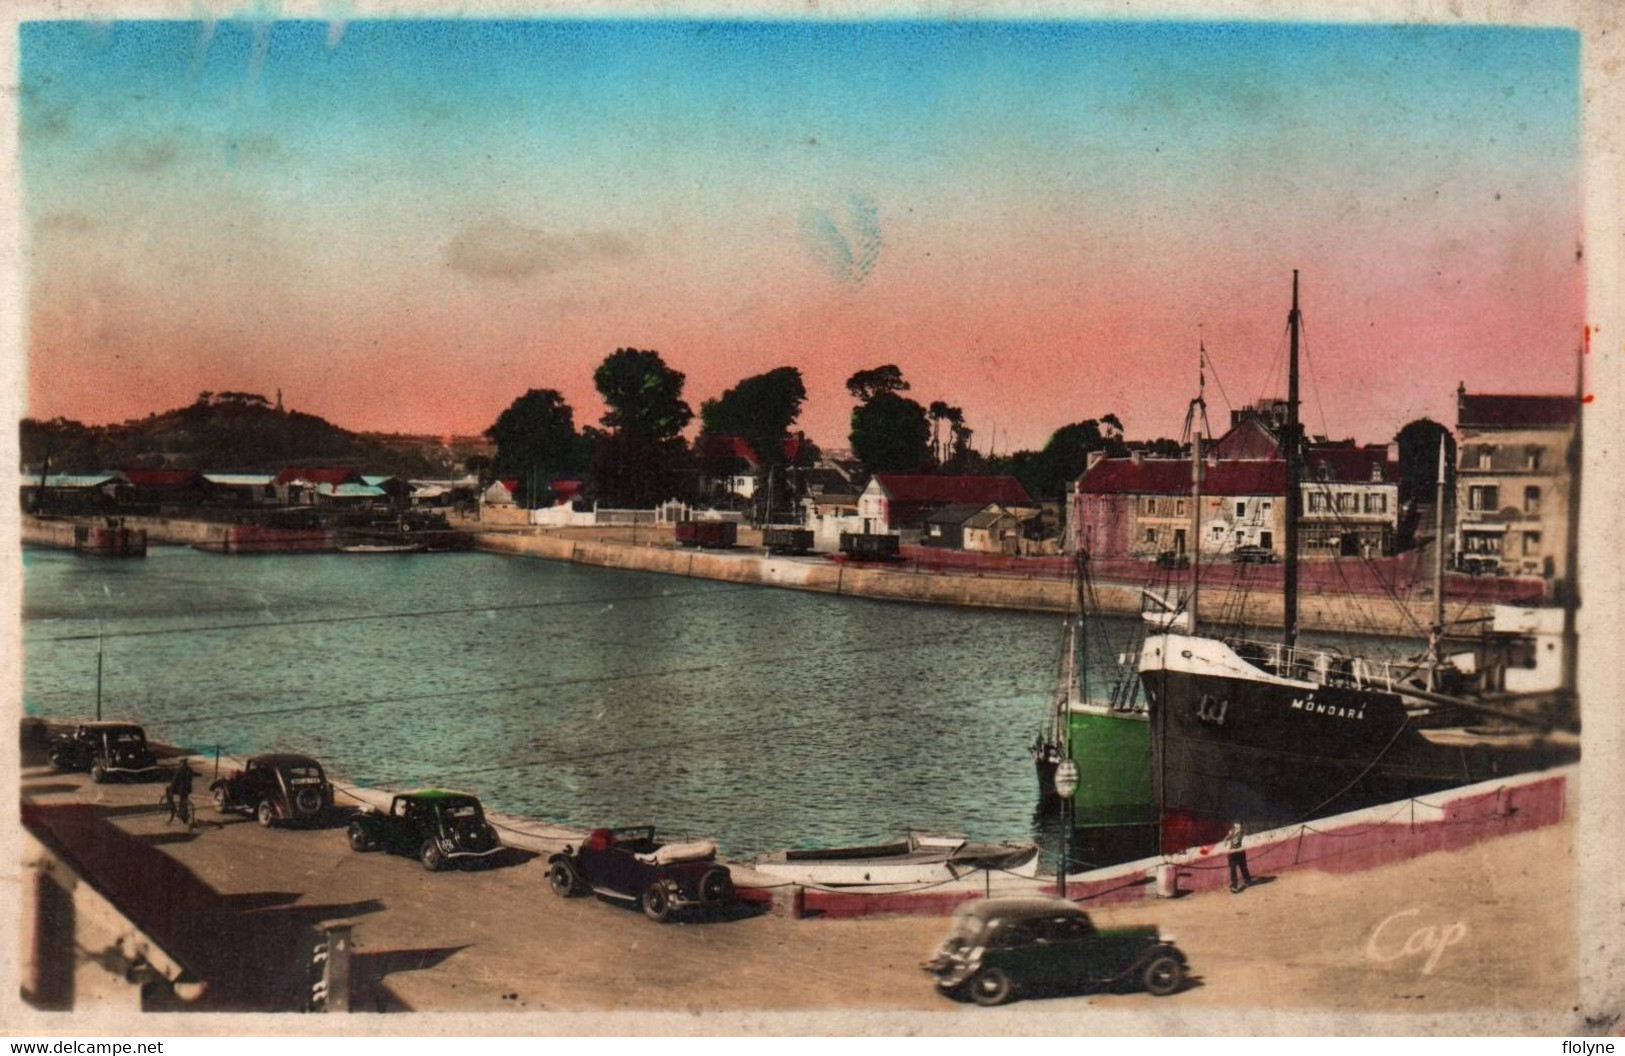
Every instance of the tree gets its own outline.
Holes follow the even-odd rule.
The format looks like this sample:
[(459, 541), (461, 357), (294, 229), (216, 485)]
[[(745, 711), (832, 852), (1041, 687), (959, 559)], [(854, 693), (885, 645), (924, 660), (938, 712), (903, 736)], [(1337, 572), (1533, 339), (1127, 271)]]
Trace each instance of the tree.
[[(807, 393), (800, 372), (795, 367), (782, 367), (746, 378), (717, 398), (703, 402), (699, 413), (703, 424), (701, 450), (706, 450), (705, 440), (714, 437), (740, 437), (755, 455), (755, 472), (759, 488), (776, 472), (781, 486), (786, 459), (785, 449), (791, 427), (799, 417)], [(714, 459), (708, 476), (727, 475), (737, 469), (735, 458)]]
[(607, 408), (600, 422), (610, 430), (595, 443), (593, 472), (598, 493), (608, 503), (642, 508), (673, 496), (687, 466), (688, 450), (680, 435), (694, 415), (682, 396), (686, 375), (667, 366), (657, 351), (622, 348), (607, 356), (594, 373), (594, 382)]
[(1428, 418), (1421, 418), (1407, 423), (1396, 436), (1400, 474), (1399, 499), (1402, 505), (1415, 502), (1432, 503), (1436, 490), (1440, 441), (1444, 441), (1447, 473), (1447, 487), (1453, 483), (1456, 452), (1454, 439), (1446, 427)]
[(902, 377), (900, 369), (895, 364), (887, 364), (879, 367), (857, 371), (846, 380), (846, 387), (853, 398), (863, 403), (870, 402), (875, 396), (885, 393), (892, 393), (909, 390), (910, 386)]
[(578, 469), (576, 445), (577, 440), (572, 409), (557, 390), (550, 389), (531, 389), (515, 400), (483, 434), (498, 446), (491, 468), (494, 477), (519, 477), (524, 483), (527, 506), (541, 504), (544, 489), (556, 475)]
[(925, 408), (915, 401), (891, 391), (881, 391), (852, 411), (849, 442), (854, 454), (870, 474), (882, 472), (917, 472), (931, 464), (930, 429)]
[(686, 375), (667, 366), (658, 352), (623, 348), (609, 355), (594, 372), (594, 382), (608, 409), (600, 422), (619, 435), (639, 437), (651, 443), (675, 439), (693, 418), (693, 411), (681, 398)]

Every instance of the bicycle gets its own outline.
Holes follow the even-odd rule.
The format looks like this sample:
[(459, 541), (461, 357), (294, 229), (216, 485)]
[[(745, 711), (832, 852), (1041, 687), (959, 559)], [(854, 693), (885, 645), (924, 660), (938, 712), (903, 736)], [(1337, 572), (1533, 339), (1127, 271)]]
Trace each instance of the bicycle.
[(197, 824), (196, 814), (190, 796), (177, 796), (167, 791), (160, 797), (160, 805), (168, 808), (168, 814), (165, 820), (166, 826), (172, 822), (179, 821), (185, 825), (188, 831), (196, 830)]

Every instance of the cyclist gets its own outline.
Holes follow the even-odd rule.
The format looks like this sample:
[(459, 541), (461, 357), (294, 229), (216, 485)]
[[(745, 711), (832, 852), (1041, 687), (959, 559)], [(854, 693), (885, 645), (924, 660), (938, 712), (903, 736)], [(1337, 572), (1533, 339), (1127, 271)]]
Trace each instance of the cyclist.
[(166, 798), (169, 802), (170, 810), (170, 821), (178, 817), (183, 820), (189, 829), (195, 827), (195, 817), (190, 800), (194, 775), (187, 760), (182, 759), (166, 791)]

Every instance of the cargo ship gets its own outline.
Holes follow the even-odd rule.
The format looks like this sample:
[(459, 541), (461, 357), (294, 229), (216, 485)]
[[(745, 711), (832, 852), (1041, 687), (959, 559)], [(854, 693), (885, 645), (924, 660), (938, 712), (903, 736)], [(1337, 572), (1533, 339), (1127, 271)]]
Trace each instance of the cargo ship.
[[(1137, 664), (1149, 711), (1150, 785), (1164, 853), (1213, 842), (1238, 820), (1249, 830), (1269, 828), (1572, 761), (1579, 753), (1573, 690), (1573, 590), (1567, 590), (1564, 680), (1550, 692), (1526, 694), (1523, 704), (1514, 696), (1449, 692), (1468, 665), (1446, 657), (1442, 583), (1445, 545), (1443, 452), (1439, 476), (1436, 605), (1426, 661), (1412, 663), (1360, 658), (1338, 650), (1306, 648), (1297, 642), (1297, 565), (1304, 439), (1299, 417), (1299, 282), (1294, 271), (1289, 328), (1289, 393), (1278, 445), (1287, 469), (1283, 637), (1269, 642), (1197, 631), (1172, 619), (1146, 638)], [(1429, 720), (1441, 713), (1468, 716), (1473, 724), (1444, 728)], [(1477, 689), (1494, 689), (1494, 671), (1477, 670)], [(1569, 457), (1577, 474), (1578, 426)]]

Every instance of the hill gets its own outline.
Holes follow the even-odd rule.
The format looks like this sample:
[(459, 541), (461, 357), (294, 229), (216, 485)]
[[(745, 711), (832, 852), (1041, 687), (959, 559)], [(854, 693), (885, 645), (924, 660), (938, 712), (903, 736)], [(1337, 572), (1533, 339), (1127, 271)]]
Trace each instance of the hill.
[(245, 393), (204, 393), (194, 404), (115, 425), (91, 426), (62, 417), (46, 421), (25, 418), (21, 423), (21, 449), (24, 465), (37, 468), (49, 457), (52, 472), (86, 472), (132, 468), (191, 468), (224, 472), (275, 472), (291, 464), (318, 463), (355, 466), (370, 472), (406, 476), (442, 476), (456, 471), (454, 453), (431, 442), (415, 447), (370, 439), (344, 429), (314, 415), (273, 407), (263, 397)]

